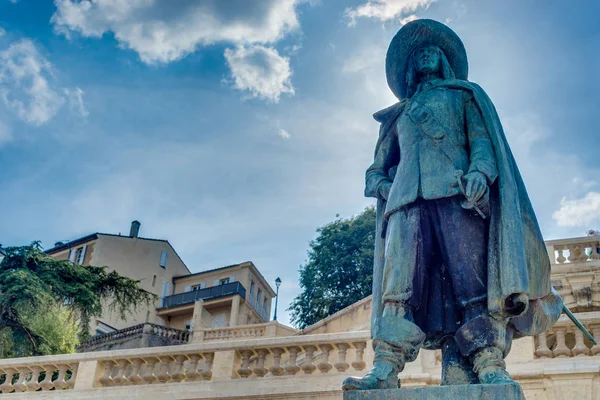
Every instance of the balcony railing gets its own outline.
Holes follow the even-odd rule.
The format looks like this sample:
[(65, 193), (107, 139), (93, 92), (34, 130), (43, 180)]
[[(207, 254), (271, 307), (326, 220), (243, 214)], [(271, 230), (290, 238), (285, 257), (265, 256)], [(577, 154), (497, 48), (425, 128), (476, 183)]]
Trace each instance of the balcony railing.
[(252, 296), (250, 296), (247, 300), (248, 302), (254, 309), (265, 322), (268, 322), (270, 318), (269, 314), (266, 308), (265, 308)]
[(206, 300), (238, 294), (244, 299), (246, 295), (246, 290), (240, 282), (233, 282), (226, 284), (220, 285), (169, 296), (163, 298), (161, 302), (161, 308), (167, 308), (179, 306), (186, 304), (193, 303), (198, 300)]

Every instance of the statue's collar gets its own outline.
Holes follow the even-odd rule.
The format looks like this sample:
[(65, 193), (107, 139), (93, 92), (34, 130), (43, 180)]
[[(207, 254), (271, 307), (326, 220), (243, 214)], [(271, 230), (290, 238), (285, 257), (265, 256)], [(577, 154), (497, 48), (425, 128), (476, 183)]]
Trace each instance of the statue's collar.
[(436, 78), (425, 82), (420, 82), (417, 87), (415, 94), (426, 91), (437, 86), (441, 83), (445, 81), (444, 80), (440, 78)]

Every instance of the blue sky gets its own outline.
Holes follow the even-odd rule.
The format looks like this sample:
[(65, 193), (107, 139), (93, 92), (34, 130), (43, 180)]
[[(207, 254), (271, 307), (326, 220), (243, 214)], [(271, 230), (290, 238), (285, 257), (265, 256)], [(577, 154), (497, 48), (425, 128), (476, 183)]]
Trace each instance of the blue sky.
[(0, 243), (14, 246), (40, 239), (46, 247), (93, 232), (127, 233), (131, 219), (142, 221), (141, 235), (169, 239), (193, 272), (252, 259), (269, 281), (282, 277), (279, 320), (288, 321), (285, 309), (297, 292), (298, 266), (305, 262), (309, 241), (316, 237), (316, 228), (340, 216), (352, 216), (374, 202), (363, 197), (364, 171), (370, 164), (378, 127), (370, 115), (395, 101), (385, 82), (384, 59), (390, 39), (404, 22), (416, 18), (432, 18), (447, 23), (462, 37), (470, 57), (470, 80), (481, 84), (496, 103), (546, 239), (584, 235), (588, 228), (600, 228), (600, 168), (597, 153), (598, 105), (600, 101), (599, 2), (520, 1), (438, 0), (176, 0), (0, 0), (0, 211)]

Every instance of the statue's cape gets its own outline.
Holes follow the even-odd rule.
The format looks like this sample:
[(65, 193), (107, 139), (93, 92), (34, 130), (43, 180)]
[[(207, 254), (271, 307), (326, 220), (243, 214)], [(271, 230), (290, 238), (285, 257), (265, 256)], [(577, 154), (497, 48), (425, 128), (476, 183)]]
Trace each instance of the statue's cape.
[[(551, 270), (550, 261), (534, 211), (518, 168), (507, 141), (497, 112), (492, 102), (483, 89), (476, 84), (462, 80), (446, 80), (435, 86), (467, 91), (471, 93), (482, 114), (497, 160), (498, 177), (490, 188), (490, 203), (491, 213), (489, 225), (488, 254), (488, 308), (492, 317), (500, 319), (509, 319), (509, 323), (514, 329), (515, 338), (526, 335), (536, 335), (551, 328), (562, 312), (563, 301), (551, 285)], [(384, 224), (385, 201), (378, 199), (377, 210), (377, 230), (375, 248), (372, 321), (381, 316), (382, 308), (381, 293), (384, 258), (384, 240), (381, 234)], [(386, 135), (395, 134), (396, 121), (404, 108), (406, 101), (402, 101), (375, 114), (374, 118), (381, 123), (380, 134), (378, 144)], [(512, 314), (505, 306), (508, 299), (512, 294), (527, 293), (530, 300), (526, 311), (519, 315)]]

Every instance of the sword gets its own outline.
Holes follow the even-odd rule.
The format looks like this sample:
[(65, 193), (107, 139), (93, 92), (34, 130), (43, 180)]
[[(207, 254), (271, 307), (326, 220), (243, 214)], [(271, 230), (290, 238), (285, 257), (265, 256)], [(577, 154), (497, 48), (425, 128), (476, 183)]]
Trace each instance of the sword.
[(566, 305), (563, 304), (563, 310), (564, 312), (569, 318), (586, 337), (595, 345), (597, 345), (597, 343), (595, 339), (590, 333), (577, 318), (569, 309)]
[(464, 208), (473, 209), (480, 215), (482, 219), (486, 219), (485, 215), (477, 205), (476, 202), (470, 201), (467, 198), (466, 191), (463, 182), (463, 174), (464, 174), (462, 170), (457, 170), (454, 174), (457, 180), (460, 189), (462, 193), (465, 197), (465, 201), (466, 205)]

